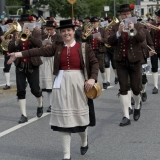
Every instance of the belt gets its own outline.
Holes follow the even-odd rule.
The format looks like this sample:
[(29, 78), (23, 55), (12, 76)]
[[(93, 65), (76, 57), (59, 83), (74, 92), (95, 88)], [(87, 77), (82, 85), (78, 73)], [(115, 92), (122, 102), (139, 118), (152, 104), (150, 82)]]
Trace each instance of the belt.
[(23, 62), (30, 62), (31, 61), (30, 58), (20, 58), (20, 61)]

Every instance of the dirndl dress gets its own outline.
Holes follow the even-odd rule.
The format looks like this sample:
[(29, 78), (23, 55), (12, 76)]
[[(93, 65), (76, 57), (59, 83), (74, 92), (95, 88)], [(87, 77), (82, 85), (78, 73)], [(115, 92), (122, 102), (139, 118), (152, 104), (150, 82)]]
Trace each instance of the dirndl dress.
[(61, 79), (60, 88), (54, 88), (52, 91), (52, 101), (50, 122), (51, 128), (54, 131), (59, 131), (75, 133), (80, 132), (84, 132), (86, 128), (90, 123), (89, 111), (88, 100), (84, 92), (84, 76), (81, 70), (65, 70), (64, 69), (63, 74)]

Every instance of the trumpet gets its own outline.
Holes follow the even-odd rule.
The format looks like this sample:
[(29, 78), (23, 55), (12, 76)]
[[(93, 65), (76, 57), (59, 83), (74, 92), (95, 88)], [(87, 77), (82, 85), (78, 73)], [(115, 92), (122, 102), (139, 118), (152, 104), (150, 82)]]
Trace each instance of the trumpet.
[(22, 31), (20, 33), (19, 31), (17, 38), (18, 36), (18, 40), (19, 39), (22, 41), (24, 41), (28, 40), (29, 36), (30, 35), (28, 35)]
[(93, 31), (93, 28), (91, 23), (90, 22), (88, 23), (84, 26), (84, 32), (85, 32), (82, 36), (83, 39), (87, 39), (87, 37), (91, 35)]
[[(150, 27), (155, 30), (160, 30), (160, 28), (150, 24)], [(145, 22), (140, 22), (141, 24), (146, 26), (148, 24)]]
[(37, 22), (41, 22), (43, 24), (47, 23), (46, 22), (46, 20), (41, 16), (40, 15), (40, 20)]

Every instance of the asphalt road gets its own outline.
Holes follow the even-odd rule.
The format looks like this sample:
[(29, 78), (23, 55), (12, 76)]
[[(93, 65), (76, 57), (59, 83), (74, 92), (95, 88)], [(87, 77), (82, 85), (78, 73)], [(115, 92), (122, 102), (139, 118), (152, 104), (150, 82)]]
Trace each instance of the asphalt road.
[[(117, 95), (119, 86), (114, 84), (114, 77), (112, 71), (111, 82), (111, 88), (104, 90), (101, 96), (94, 101), (97, 121), (96, 127), (89, 128), (89, 149), (85, 156), (80, 155), (80, 138), (78, 134), (72, 134), (71, 151), (72, 160), (160, 160), (160, 98), (159, 94), (155, 95), (151, 94), (153, 86), (152, 76), (148, 74), (148, 83), (147, 92), (148, 98), (143, 104), (140, 118), (136, 123), (131, 115), (131, 126), (119, 127), (119, 124), (123, 116), (120, 102)], [(27, 113), (29, 120), (29, 122), (19, 126), (18, 121), (21, 114), (20, 111), (16, 96), (15, 76), (14, 72), (15, 68), (12, 64), (11, 73), (11, 90), (3, 91), (3, 86), (5, 83), (5, 79), (3, 75), (3, 59), (1, 56), (0, 63), (0, 160), (62, 160), (62, 153), (61, 140), (58, 132), (54, 132), (50, 129), (49, 122), (50, 115), (45, 112), (43, 117), (39, 119), (36, 116), (37, 103), (35, 97), (30, 92), (29, 86), (27, 89)], [(44, 94), (43, 102), (44, 106), (44, 111), (46, 111), (48, 105), (46, 94)], [(101, 76), (99, 73), (99, 80), (101, 83)]]

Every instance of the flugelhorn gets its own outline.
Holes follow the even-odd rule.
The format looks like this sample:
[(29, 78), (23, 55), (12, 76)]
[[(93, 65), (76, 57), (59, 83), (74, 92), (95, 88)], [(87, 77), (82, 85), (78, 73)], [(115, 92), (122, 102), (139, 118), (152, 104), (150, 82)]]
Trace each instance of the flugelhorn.
[[(106, 26), (105, 30), (108, 31), (110, 31), (113, 25), (114, 25), (120, 21), (115, 17), (113, 17), (113, 20), (107, 25), (109, 26)], [(112, 47), (110, 45), (105, 43), (105, 46), (108, 48)]]
[(12, 36), (13, 35), (11, 35), (13, 31), (18, 31), (18, 32), (22, 30), (22, 29), (19, 23), (17, 22), (13, 22), (13, 27), (9, 30), (5, 32), (4, 37), (4, 39), (6, 40), (2, 41), (1, 46), (4, 51), (8, 51), (8, 47), (10, 40), (11, 42)]
[(20, 41), (24, 41), (28, 40), (29, 35), (28, 35), (22, 31), (20, 33), (19, 31), (17, 38), (18, 36), (18, 39), (22, 40)]
[(43, 24), (47, 23), (46, 22), (46, 20), (41, 16), (40, 15), (40, 20), (37, 22), (41, 22)]

